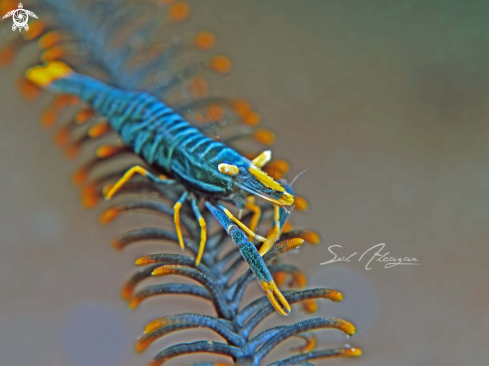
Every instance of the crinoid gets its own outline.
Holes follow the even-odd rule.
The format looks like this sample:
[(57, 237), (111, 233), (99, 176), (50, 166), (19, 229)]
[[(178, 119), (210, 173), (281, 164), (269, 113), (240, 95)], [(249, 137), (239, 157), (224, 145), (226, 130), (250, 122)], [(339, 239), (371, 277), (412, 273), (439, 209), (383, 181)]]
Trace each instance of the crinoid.
[[(178, 204), (190, 188), (181, 184), (164, 185), (165, 176), (155, 177), (149, 172), (156, 167), (134, 154), (133, 147), (124, 145), (116, 136), (110, 116), (99, 116), (94, 105), (83, 103), (72, 94), (60, 94), (41, 117), (42, 126), (51, 127), (64, 106), (71, 105), (78, 109), (74, 116), (55, 133), (55, 143), (63, 149), (67, 157), (73, 158), (92, 141), (97, 143), (96, 156), (78, 169), (72, 180), (81, 187), (82, 206), (90, 208), (115, 191), (117, 200), (104, 210), (100, 218), (101, 224), (108, 224), (125, 212), (148, 211), (159, 217), (174, 218), (178, 228), (183, 225), (183, 233), (162, 227), (144, 227), (126, 232), (115, 239), (113, 244), (118, 250), (139, 242), (166, 242), (184, 246), (191, 256), (178, 253), (155, 253), (136, 259), (136, 265), (141, 267), (124, 285), (122, 295), (132, 309), (154, 296), (175, 294), (190, 295), (211, 303), (216, 314), (176, 313), (174, 309), (164, 309), (162, 317), (148, 323), (136, 344), (136, 351), (142, 352), (159, 339), (180, 330), (191, 328), (207, 328), (222, 337), (222, 341), (201, 341), (170, 346), (156, 355), (150, 365), (157, 366), (174, 357), (197, 353), (211, 353), (229, 357), (238, 365), (261, 365), (268, 354), (282, 342), (292, 337), (302, 338), (307, 344), (298, 348), (299, 354), (275, 362), (271, 365), (305, 365), (312, 360), (361, 355), (360, 349), (348, 346), (315, 351), (316, 339), (312, 331), (323, 329), (337, 329), (350, 336), (356, 332), (354, 326), (346, 320), (321, 317), (312, 318), (287, 325), (276, 326), (252, 335), (262, 321), (277, 310), (285, 316), (290, 310), (289, 305), (302, 304), (306, 312), (315, 313), (318, 299), (341, 301), (343, 296), (339, 291), (323, 288), (280, 292), (276, 286), (282, 286), (290, 278), (288, 286), (303, 289), (306, 285), (305, 275), (295, 265), (279, 262), (279, 256), (306, 243), (317, 244), (320, 238), (312, 231), (294, 230), (288, 221), (290, 204), (278, 206), (278, 198), (260, 203), (252, 198), (246, 201), (243, 217), (237, 219), (216, 199), (211, 202), (198, 199), (198, 192), (190, 192), (192, 204)], [(99, 91), (109, 84), (127, 91), (145, 91), (158, 97), (189, 121), (199, 125), (199, 130), (231, 146), (243, 137), (251, 137), (259, 144), (271, 144), (275, 137), (270, 131), (257, 127), (261, 118), (245, 100), (209, 96), (206, 72), (228, 73), (233, 65), (226, 56), (204, 56), (215, 44), (214, 34), (206, 32), (184, 34), (163, 45), (151, 35), (170, 33), (171, 25), (187, 19), (190, 9), (186, 3), (167, 1), (154, 2), (110, 1), (76, 3), (72, 1), (45, 0), (36, 2), (31, 8), (39, 14), (39, 21), (32, 22), (27, 32), (19, 36), (28, 41), (37, 41), (42, 51), (41, 60), (49, 66), (31, 69), (19, 82), (22, 94), (29, 98), (36, 98), (40, 86), (59, 92), (71, 82), (80, 80)], [(282, 179), (289, 166), (282, 160), (270, 160), (271, 154), (267, 151), (261, 154), (246, 151), (242, 155), (251, 159), (256, 175), (270, 187), (278, 187), (283, 195), (293, 197), (292, 188)], [(113, 110), (125, 103), (126, 120), (145, 108), (121, 100), (121, 92), (112, 90), (105, 109)], [(259, 254), (255, 247), (260, 245), (253, 235), (261, 216), (260, 223), (269, 223), (270, 233), (263, 243), (270, 244), (270, 249)], [(142, 173), (113, 190), (131, 165), (121, 157), (137, 158)], [(146, 279), (169, 275), (184, 277), (196, 283), (168, 283), (144, 285)], [(0, 50), (4, 64), (12, 59), (21, 42), (19, 37)], [(250, 299), (245, 297), (245, 289), (259, 280), (266, 296)], [(223, 163), (222, 174), (236, 175), (239, 167)], [(174, 100), (175, 89), (187, 89), (187, 100)], [(131, 129), (147, 126), (151, 120), (131, 120)], [(295, 197), (296, 211), (308, 205), (302, 198)], [(82, 75), (90, 73), (107, 84), (99, 83)], [(177, 75), (172, 71), (175, 64), (179, 66)], [(184, 63), (185, 56), (189, 56), (190, 65)], [(249, 230), (241, 222), (249, 222)], [(230, 240), (238, 246), (227, 245)]]

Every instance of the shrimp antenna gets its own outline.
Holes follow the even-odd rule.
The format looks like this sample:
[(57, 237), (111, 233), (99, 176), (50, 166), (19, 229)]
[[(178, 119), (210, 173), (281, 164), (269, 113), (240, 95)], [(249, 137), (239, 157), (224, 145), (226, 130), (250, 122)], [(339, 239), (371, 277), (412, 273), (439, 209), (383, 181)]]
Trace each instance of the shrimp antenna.
[(284, 188), (292, 187), (292, 186), (295, 182), (297, 180), (307, 171), (307, 169), (303, 171), (296, 175), (291, 182), (287, 182), (284, 184)]

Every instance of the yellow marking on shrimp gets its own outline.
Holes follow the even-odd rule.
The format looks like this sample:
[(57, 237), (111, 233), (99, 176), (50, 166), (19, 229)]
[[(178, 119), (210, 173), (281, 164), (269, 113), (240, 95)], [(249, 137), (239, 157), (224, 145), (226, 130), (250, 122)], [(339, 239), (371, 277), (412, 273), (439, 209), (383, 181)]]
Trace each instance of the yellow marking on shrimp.
[[(253, 214), (253, 215), (250, 222), (249, 229), (253, 232), (255, 232), (261, 216), (261, 210), (260, 206), (255, 203), (255, 197), (253, 196), (249, 196), (246, 203), (244, 207), (254, 213)], [(252, 239), (250, 235), (249, 237), (250, 241)]]
[(233, 215), (228, 209), (224, 208), (223, 209), (223, 210), (227, 217), (238, 225), (248, 236), (254, 239), (258, 240), (262, 242), (266, 242), (268, 240), (267, 239), (257, 234), (252, 231), (245, 225), (239, 220), (233, 216)]
[(174, 219), (176, 230), (177, 235), (180, 247), (183, 250), (185, 246), (184, 244), (181, 227), (180, 218), (180, 210), (182, 206), (182, 202), (177, 202), (174, 206)]
[(281, 233), (280, 228), (280, 224), (279, 220), (280, 216), (279, 206), (278, 205), (274, 205), (274, 224), (269, 233), (267, 237), (267, 242), (265, 242), (262, 246), (259, 251), (259, 254), (262, 256), (266, 254), (280, 237)]
[(218, 170), (222, 173), (226, 174), (227, 175), (234, 176), (238, 174), (239, 173), (239, 169), (237, 166), (229, 164), (223, 163), (222, 163), (218, 165)]
[(259, 281), (260, 284), (270, 302), (273, 306), (281, 315), (288, 316), (291, 310), (291, 308), (289, 304), (283, 295), (278, 288), (274, 281)]
[(71, 68), (64, 63), (60, 61), (50, 61), (46, 62), (44, 66), (37, 66), (30, 68), (26, 71), (26, 76), (28, 80), (41, 87), (47, 87), (53, 82), (59, 79), (65, 78), (73, 72)]
[(265, 150), (267, 151), (264, 151), (255, 158), (252, 161), (252, 162), (256, 167), (261, 168), (265, 165), (270, 161), (272, 156), (272, 152), (269, 150)]
[(277, 182), (258, 167), (254, 165), (250, 165), (249, 172), (259, 180), (263, 184), (267, 187), (280, 192), (283, 192), (283, 196), (278, 199), (278, 203), (282, 205), (289, 206), (294, 203), (294, 196), (285, 191), (285, 189)]
[(147, 170), (140, 166), (135, 166), (131, 168), (111, 187), (111, 189), (105, 195), (105, 199), (109, 200), (121, 189), (123, 185), (129, 181), (134, 174), (137, 173), (141, 175), (146, 176), (148, 172)]
[(207, 238), (206, 231), (206, 223), (203, 217), (200, 217), (198, 221), (201, 228), (201, 239), (198, 253), (195, 264), (197, 266), (200, 264), (203, 254), (206, 242), (206, 236)]

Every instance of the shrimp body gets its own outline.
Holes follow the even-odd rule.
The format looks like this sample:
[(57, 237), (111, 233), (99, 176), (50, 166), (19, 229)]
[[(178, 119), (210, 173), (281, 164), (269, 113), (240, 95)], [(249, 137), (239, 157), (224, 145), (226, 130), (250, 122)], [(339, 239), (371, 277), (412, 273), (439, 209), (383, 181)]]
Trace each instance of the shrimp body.
[[(188, 190), (206, 198), (221, 200), (232, 201), (240, 208), (244, 199), (252, 193), (260, 196), (281, 206), (287, 206), (293, 203), (293, 196), (247, 159), (223, 143), (212, 139), (205, 135), (198, 129), (185, 120), (171, 108), (154, 96), (145, 92), (126, 91), (108, 85), (88, 76), (74, 73), (70, 73), (69, 77), (56, 80), (51, 83), (50, 89), (58, 90), (75, 95), (87, 102), (100, 114), (108, 118), (112, 128), (118, 132), (125, 144), (129, 147), (147, 163), (162, 174), (170, 176), (185, 186)], [(239, 173), (235, 175), (228, 175), (219, 170), (219, 164), (233, 165), (239, 169)]]
[[(32, 82), (51, 91), (73, 95), (88, 103), (97, 112), (108, 119), (111, 127), (119, 134), (125, 145), (139, 155), (155, 173), (139, 165), (132, 167), (105, 195), (109, 200), (136, 172), (161, 185), (181, 183), (186, 189), (174, 207), (174, 219), (178, 238), (181, 248), (185, 246), (180, 225), (180, 209), (189, 200), (201, 228), (201, 241), (196, 261), (198, 266), (202, 258), (207, 237), (206, 224), (198, 206), (198, 199), (204, 199), (207, 208), (228, 232), (248, 263), (274, 307), (283, 315), (290, 313), (290, 306), (276, 285), (265, 263), (261, 257), (268, 252), (280, 236), (284, 222), (283, 218), (288, 215), (286, 208), (294, 202), (294, 196), (261, 169), (271, 158), (271, 153), (266, 151), (251, 161), (221, 142), (209, 138), (183, 118), (171, 108), (154, 96), (145, 92), (127, 91), (110, 86), (91, 77), (76, 73), (61, 61), (53, 61), (27, 70), (26, 76)], [(219, 204), (220, 200), (234, 202), (240, 211), (243, 207), (252, 209), (259, 215), (254, 202), (247, 199), (250, 195), (262, 197), (274, 204), (274, 221), (267, 238), (258, 235), (240, 221), (225, 207)], [(264, 242), (259, 252), (248, 238)]]

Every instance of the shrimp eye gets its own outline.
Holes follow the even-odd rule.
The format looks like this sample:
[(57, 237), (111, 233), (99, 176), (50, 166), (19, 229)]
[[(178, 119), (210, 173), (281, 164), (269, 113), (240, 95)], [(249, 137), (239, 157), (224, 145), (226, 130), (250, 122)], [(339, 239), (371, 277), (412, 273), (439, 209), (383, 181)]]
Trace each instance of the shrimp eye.
[(239, 169), (237, 166), (229, 164), (221, 163), (220, 165), (219, 163), (218, 170), (222, 173), (223, 173), (227, 175), (234, 176), (238, 174), (239, 173)]

